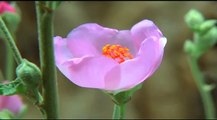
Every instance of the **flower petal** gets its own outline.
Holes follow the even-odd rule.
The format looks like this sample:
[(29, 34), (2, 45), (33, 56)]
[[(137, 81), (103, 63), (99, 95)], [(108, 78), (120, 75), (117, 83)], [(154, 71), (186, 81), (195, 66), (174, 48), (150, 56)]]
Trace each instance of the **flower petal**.
[(112, 41), (112, 44), (118, 44), (124, 47), (127, 47), (130, 51), (130, 53), (134, 56), (136, 56), (137, 51), (135, 50), (138, 50), (134, 47), (136, 47), (133, 42), (134, 42), (132, 38), (131, 32), (128, 30), (122, 30), (118, 32), (114, 37)]
[(155, 70), (157, 69), (161, 62), (163, 56), (164, 48), (164, 47), (166, 43), (166, 38), (163, 38), (159, 39), (155, 37), (150, 37), (143, 41), (142, 45), (140, 49), (137, 57), (131, 60), (129, 60), (121, 64), (121, 81), (120, 85), (118, 89), (124, 90), (125, 89), (129, 89), (139, 84), (152, 75)]
[(66, 39), (62, 38), (59, 36), (55, 37), (54, 38), (54, 48), (55, 60), (57, 64), (61, 64), (65, 61), (72, 58), (73, 57), (68, 48), (66, 44)]
[(117, 90), (120, 84), (121, 76), (121, 70), (120, 65), (118, 65), (116, 66), (111, 69), (106, 73), (104, 78), (105, 80), (105, 90), (112, 91), (113, 91)]
[[(105, 75), (114, 67), (120, 64), (117, 63), (117, 62), (109, 58), (103, 56), (95, 57), (88, 56), (88, 57), (73, 59), (69, 60), (62, 64), (59, 64), (58, 67), (63, 74), (70, 80), (77, 85), (82, 87), (93, 88), (104, 89), (108, 88), (107, 89), (111, 88), (111, 86), (112, 82), (116, 82), (116, 79), (110, 79), (112, 80), (108, 81), (105, 83)], [(119, 70), (115, 70), (116, 73), (113, 72), (112, 74), (115, 74), (113, 75), (118, 76), (117, 74), (121, 74), (117, 72)], [(109, 85), (104, 85), (107, 83)]]
[(76, 28), (69, 33), (67, 37), (67, 43), (68, 47), (71, 51), (74, 57), (81, 57), (87, 54), (96, 55), (101, 55), (102, 47), (103, 46), (106, 44), (111, 43), (113, 39), (112, 39), (118, 32), (118, 30), (113, 29), (105, 28), (97, 24), (93, 23), (86, 23), (88, 24), (84, 24)]
[(160, 30), (159, 29), (152, 21), (148, 20), (144, 20), (134, 25), (131, 29), (132, 36), (135, 44), (135, 47), (136, 45), (138, 49), (139, 48), (141, 43), (142, 43), (142, 41), (149, 37), (154, 36), (159, 38), (163, 37), (163, 36)]

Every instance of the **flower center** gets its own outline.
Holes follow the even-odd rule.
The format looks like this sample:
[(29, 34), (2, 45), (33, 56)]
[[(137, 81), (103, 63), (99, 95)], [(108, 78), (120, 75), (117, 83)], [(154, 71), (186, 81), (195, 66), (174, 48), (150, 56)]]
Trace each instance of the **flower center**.
[(128, 48), (126, 47), (122, 47), (122, 46), (117, 44), (115, 45), (106, 44), (102, 49), (102, 54), (109, 58), (111, 58), (117, 61), (119, 64), (123, 62), (127, 59), (132, 59), (133, 57), (130, 53)]

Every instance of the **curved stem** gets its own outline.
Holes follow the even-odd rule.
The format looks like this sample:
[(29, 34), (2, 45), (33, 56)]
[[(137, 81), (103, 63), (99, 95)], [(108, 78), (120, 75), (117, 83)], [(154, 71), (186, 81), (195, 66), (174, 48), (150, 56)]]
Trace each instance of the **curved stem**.
[(14, 63), (13, 54), (11, 50), (9, 45), (6, 45), (6, 61), (5, 68), (6, 68), (5, 72), (5, 76), (6, 80), (10, 80), (9, 81), (13, 80), (14, 68)]
[(22, 62), (22, 57), (15, 43), (13, 38), (6, 25), (4, 21), (0, 15), (0, 28), (4, 34), (5, 36), (5, 38), (10, 47), (11, 51), (12, 51), (14, 56), (17, 63), (17, 64), (21, 64)]
[[(35, 5), (36, 5), (37, 22), (38, 26), (39, 47), (40, 57), (40, 63), (42, 72), (42, 76), (44, 92), (44, 107), (48, 119), (53, 119), (58, 118), (58, 111), (57, 100), (58, 96), (57, 91), (56, 70), (54, 58), (54, 54), (53, 49), (54, 49), (53, 44), (53, 11), (45, 11), (47, 10), (42, 1), (36, 1)], [(52, 2), (50, 1), (45, 3), (47, 3), (47, 5), (52, 5)]]
[(119, 105), (115, 104), (114, 106), (113, 115), (113, 119), (123, 119), (125, 115), (125, 108), (126, 104), (123, 104)]
[[(6, 46), (6, 61), (5, 68), (6, 68), (5, 72), (6, 70), (5, 75), (6, 80), (12, 81), (14, 76), (14, 69), (15, 65), (14, 67), (15, 64), (13, 56), (13, 52), (10, 48), (9, 44), (6, 43), (8, 42), (5, 42)], [(14, 33), (13, 32), (12, 35), (14, 39), (15, 37)], [(14, 42), (16, 43), (16, 38)]]
[(191, 57), (189, 61), (190, 61), (190, 64), (192, 72), (196, 82), (198, 88), (201, 96), (202, 98), (203, 105), (205, 110), (205, 114), (207, 119), (214, 118), (216, 117), (215, 112), (215, 107), (213, 99), (211, 93), (210, 89), (206, 89), (206, 85), (207, 86), (205, 82), (204, 78), (201, 72), (197, 63), (197, 59), (193, 57)]

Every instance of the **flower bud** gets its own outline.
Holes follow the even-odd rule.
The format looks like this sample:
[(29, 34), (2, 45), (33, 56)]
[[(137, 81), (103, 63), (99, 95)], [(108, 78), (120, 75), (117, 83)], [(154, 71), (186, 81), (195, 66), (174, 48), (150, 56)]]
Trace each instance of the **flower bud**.
[(209, 29), (205, 34), (200, 35), (198, 42), (198, 47), (201, 49), (199, 50), (206, 51), (212, 47), (217, 43), (217, 27), (212, 26), (214, 27), (210, 28)]
[[(19, 22), (20, 24), (21, 19), (19, 9), (16, 5), (13, 6), (11, 5), (7, 2), (2, 1), (1, 3), (0, 1), (0, 15), (6, 24), (10, 31), (11, 32), (15, 32), (17, 29)], [(0, 31), (0, 37), (3, 37), (3, 34), (1, 30)]]
[(16, 12), (15, 8), (14, 8), (8, 3), (4, 1), (1, 1), (0, 4), (0, 14), (2, 14), (6, 12), (10, 12), (15, 13)]
[(27, 86), (27, 88), (31, 88), (32, 89), (36, 88), (40, 85), (41, 81), (41, 73), (39, 68), (34, 64), (25, 59), (24, 59), (22, 63), (22, 64), (19, 65), (16, 70), (17, 78), (21, 79), (23, 83), (23, 84)]
[(188, 25), (194, 32), (194, 37), (192, 42), (188, 41), (185, 42), (184, 48), (185, 52), (190, 53), (190, 55), (195, 57), (197, 58), (199, 57), (208, 50), (212, 47), (217, 43), (217, 29), (216, 25), (217, 21), (215, 20), (204, 20), (202, 14), (195, 10), (191, 10), (186, 14), (185, 19), (185, 20)]
[(204, 20), (204, 18), (202, 14), (196, 10), (193, 9), (191, 10), (187, 13), (185, 17), (185, 21), (189, 27), (195, 31), (198, 31), (200, 25)]
[(199, 30), (200, 28), (200, 34), (205, 34), (213, 28), (217, 26), (214, 25), (217, 23), (217, 20), (207, 20), (205, 21), (201, 24)]
[(184, 44), (184, 51), (192, 56), (196, 56), (194, 57), (198, 56), (196, 54), (196, 49), (194, 43), (193, 44), (191, 40), (186, 40)]

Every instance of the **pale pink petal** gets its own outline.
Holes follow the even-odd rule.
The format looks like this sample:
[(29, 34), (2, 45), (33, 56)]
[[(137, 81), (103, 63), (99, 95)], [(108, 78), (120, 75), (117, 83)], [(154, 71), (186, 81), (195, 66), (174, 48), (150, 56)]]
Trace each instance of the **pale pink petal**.
[(74, 29), (68, 34), (67, 39), (67, 43), (68, 47), (72, 53), (74, 57), (81, 57), (87, 54), (96, 55), (101, 55), (102, 50), (102, 46), (103, 46), (109, 43), (112, 43), (114, 37), (118, 32), (117, 30), (113, 29), (105, 28), (97, 24), (93, 23), (86, 23), (88, 24), (84, 24)]
[(120, 85), (118, 89), (129, 89), (137, 85), (142, 82), (146, 79), (153, 74), (154, 71), (158, 68), (163, 56), (164, 48), (166, 41), (166, 39), (164, 38), (158, 40), (156, 37), (150, 37), (143, 41), (137, 57), (131, 60), (127, 60), (127, 61), (121, 64), (121, 81)]
[(121, 70), (120, 65), (118, 65), (116, 66), (111, 69), (106, 73), (104, 78), (105, 82), (105, 85), (104, 90), (113, 91), (117, 90), (120, 85), (121, 75)]
[[(70, 80), (77, 85), (83, 87), (92, 88), (105, 89), (105, 75), (114, 67), (120, 64), (113, 60), (103, 56), (96, 57), (92, 57), (88, 56), (90, 57), (86, 57), (79, 59), (79, 58), (66, 61), (62, 64), (58, 64), (58, 67), (63, 74)], [(111, 83), (116, 82), (117, 79), (111, 79), (110, 81)], [(119, 74), (116, 69), (116, 73), (112, 73), (114, 74)], [(109, 90), (109, 88), (111, 87), (107, 86)], [(107, 84), (108, 82), (108, 81), (106, 82)], [(119, 75), (115, 75), (117, 76)]]
[(136, 45), (138, 49), (143, 41), (144, 40), (149, 37), (153, 36), (159, 38), (163, 37), (163, 35), (159, 29), (152, 21), (148, 20), (144, 20), (134, 25), (131, 29), (132, 36), (134, 41), (135, 47)]
[(55, 60), (57, 64), (60, 64), (64, 62), (69, 59), (73, 58), (73, 56), (69, 50), (67, 46), (67, 44), (66, 39), (62, 38), (59, 36), (55, 37), (54, 38), (54, 50)]
[(123, 47), (127, 47), (130, 51), (130, 53), (134, 56), (136, 55), (137, 51), (138, 50), (134, 47), (136, 47), (133, 40), (131, 33), (129, 30), (122, 30), (118, 32), (119, 33), (115, 35), (112, 42), (109, 44), (118, 44), (122, 46)]
[(67, 45), (74, 57), (81, 57), (87, 54), (92, 55), (101, 55), (102, 53), (102, 48), (107, 44), (119, 44), (123, 46), (123, 47), (127, 47), (131, 50), (131, 54), (135, 55), (137, 51), (136, 50), (131, 34), (132, 33), (128, 30), (125, 30), (119, 31), (115, 29), (112, 29), (106, 28), (94, 23), (88, 23), (80, 26), (71, 31), (67, 37)]

